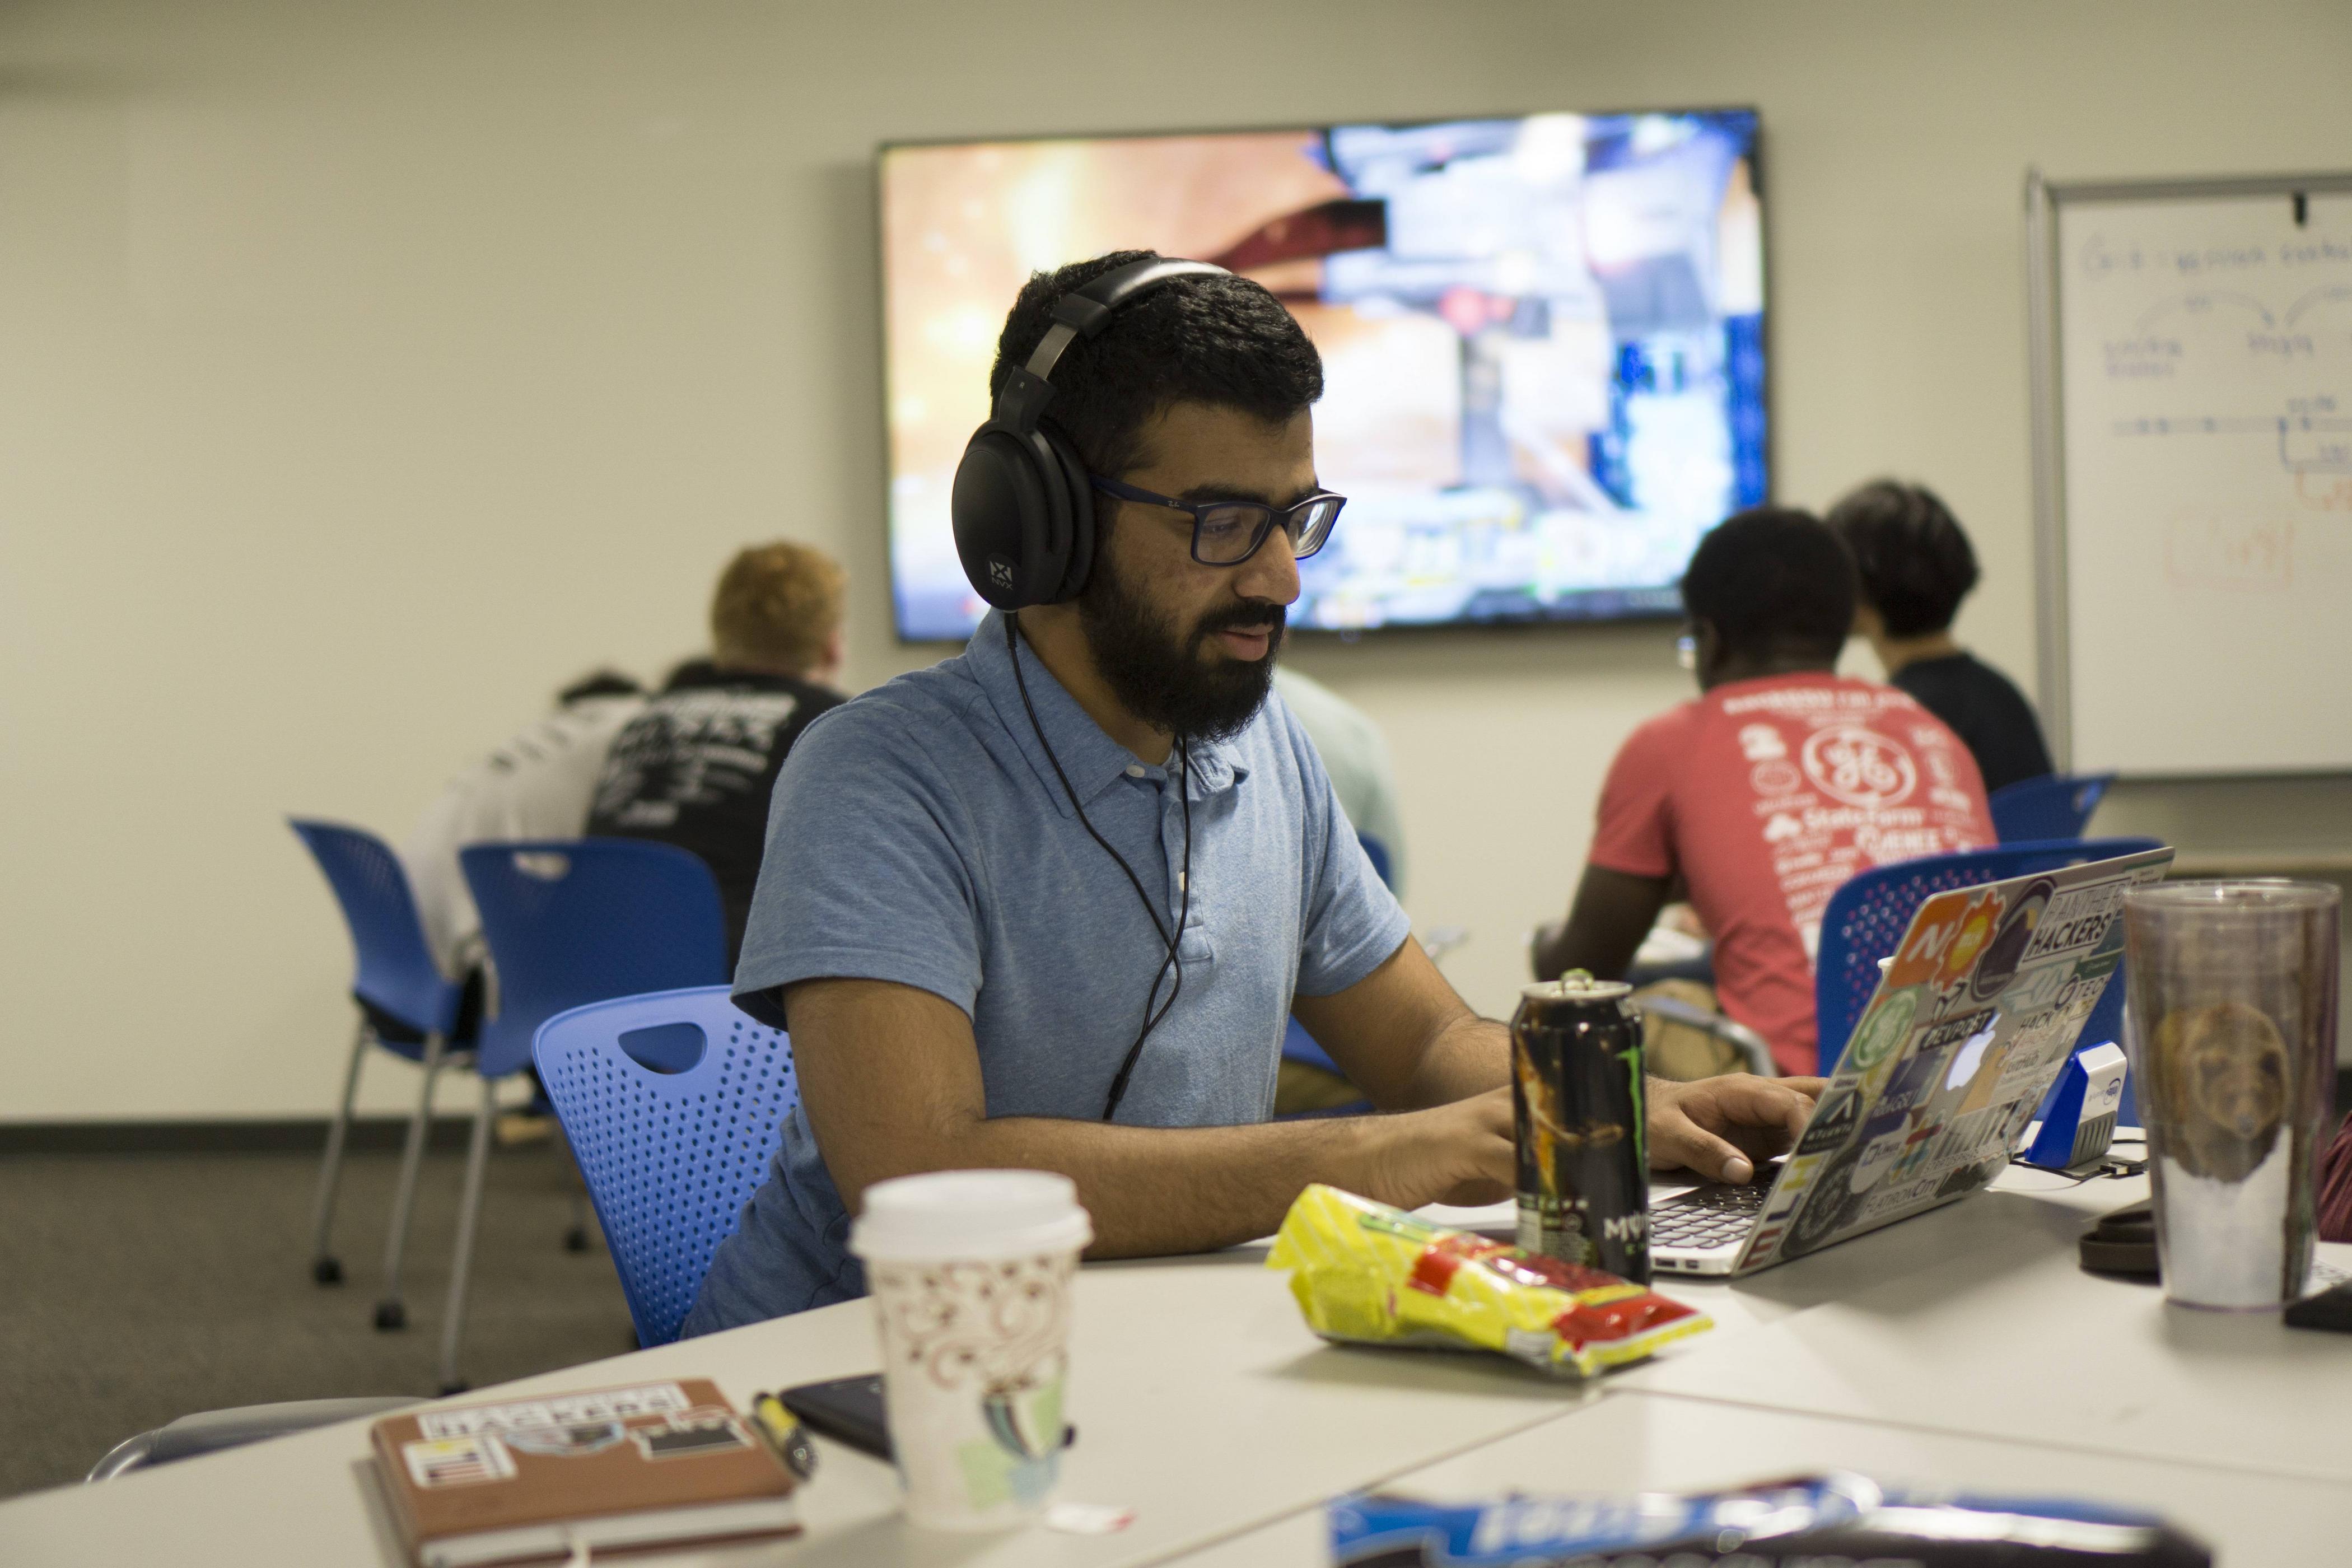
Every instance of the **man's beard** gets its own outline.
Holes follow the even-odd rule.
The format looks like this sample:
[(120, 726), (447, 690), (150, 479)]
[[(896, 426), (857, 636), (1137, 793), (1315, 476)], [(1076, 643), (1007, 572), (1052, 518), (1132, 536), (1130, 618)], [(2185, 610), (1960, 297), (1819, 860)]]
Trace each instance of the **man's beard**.
[[(1123, 706), (1137, 719), (1185, 742), (1221, 741), (1240, 732), (1262, 707), (1270, 688), (1286, 620), (1284, 606), (1266, 601), (1243, 602), (1211, 610), (1181, 637), (1118, 575), (1105, 552), (1098, 553), (1094, 570), (1077, 602), (1080, 622), (1100, 674)], [(1205, 646), (1221, 629), (1271, 627), (1267, 655), (1256, 660), (1208, 657)]]

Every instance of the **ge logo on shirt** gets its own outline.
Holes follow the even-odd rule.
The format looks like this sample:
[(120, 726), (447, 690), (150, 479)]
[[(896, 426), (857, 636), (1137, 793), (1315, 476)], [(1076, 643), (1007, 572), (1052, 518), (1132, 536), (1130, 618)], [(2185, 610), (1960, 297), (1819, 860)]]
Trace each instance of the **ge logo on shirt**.
[(1865, 728), (1852, 725), (1825, 728), (1807, 736), (1800, 756), (1805, 774), (1820, 790), (1843, 804), (1870, 808), (1887, 806), (1909, 798), (1917, 782), (1917, 770), (1911, 756), (1899, 742)]

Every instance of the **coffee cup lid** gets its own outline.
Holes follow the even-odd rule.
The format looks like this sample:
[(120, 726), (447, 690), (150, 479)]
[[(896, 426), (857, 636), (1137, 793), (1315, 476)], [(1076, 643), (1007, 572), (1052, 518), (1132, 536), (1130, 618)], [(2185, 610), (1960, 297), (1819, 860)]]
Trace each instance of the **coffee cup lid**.
[(862, 1213), (851, 1229), (850, 1250), (863, 1259), (884, 1261), (989, 1260), (1083, 1248), (1093, 1237), (1090, 1221), (1069, 1178), (1052, 1173), (1019, 1170), (980, 1170), (935, 1173), (891, 1179), (866, 1188)]

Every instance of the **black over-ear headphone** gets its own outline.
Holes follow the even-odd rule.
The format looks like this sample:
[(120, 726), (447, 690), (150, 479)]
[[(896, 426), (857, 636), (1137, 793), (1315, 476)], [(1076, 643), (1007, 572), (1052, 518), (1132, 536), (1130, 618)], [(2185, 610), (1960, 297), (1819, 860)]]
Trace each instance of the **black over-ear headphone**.
[(985, 602), (1003, 611), (1068, 601), (1083, 589), (1092, 565), (1096, 539), (1091, 486), (1084, 463), (1061, 437), (1040, 422), (1054, 393), (1047, 378), (1073, 340), (1098, 336), (1120, 307), (1180, 277), (1225, 275), (1225, 269), (1205, 262), (1151, 258), (1115, 268), (1057, 300), (1050, 327), (1025, 364), (1010, 374), (989, 419), (971, 438), (953, 481), (950, 513), (958, 554), (970, 581)]

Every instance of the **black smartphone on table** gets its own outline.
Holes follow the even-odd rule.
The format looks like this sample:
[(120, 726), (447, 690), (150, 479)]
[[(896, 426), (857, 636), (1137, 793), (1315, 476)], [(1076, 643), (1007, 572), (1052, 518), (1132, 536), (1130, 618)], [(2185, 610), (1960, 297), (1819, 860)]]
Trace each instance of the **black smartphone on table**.
[(893, 1458), (880, 1374), (866, 1374), (809, 1384), (787, 1389), (777, 1395), (782, 1405), (809, 1429), (887, 1462)]

